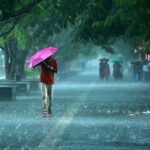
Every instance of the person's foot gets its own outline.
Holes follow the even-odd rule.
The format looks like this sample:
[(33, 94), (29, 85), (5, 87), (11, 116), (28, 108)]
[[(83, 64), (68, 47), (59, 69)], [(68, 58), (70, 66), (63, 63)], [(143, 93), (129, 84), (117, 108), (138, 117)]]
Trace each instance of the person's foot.
[(42, 117), (46, 117), (47, 116), (47, 112), (43, 111), (42, 113)]
[(48, 113), (48, 117), (51, 117), (52, 115), (52, 111), (51, 109)]
[(47, 114), (48, 117), (51, 117), (53, 115), (51, 114)]
[(52, 115), (52, 109), (50, 107), (48, 110), (48, 114), (51, 115)]

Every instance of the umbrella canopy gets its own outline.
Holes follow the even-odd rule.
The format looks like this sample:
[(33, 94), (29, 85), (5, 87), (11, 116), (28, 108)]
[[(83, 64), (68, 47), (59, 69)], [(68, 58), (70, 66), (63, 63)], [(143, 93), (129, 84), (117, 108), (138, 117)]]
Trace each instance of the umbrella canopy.
[(118, 63), (116, 62), (121, 63), (124, 61), (120, 58), (114, 58), (110, 61)]
[(49, 57), (53, 55), (55, 52), (56, 54), (56, 52), (58, 49), (54, 47), (47, 47), (49, 48), (45, 48), (41, 50), (36, 53), (28, 60), (27, 67), (30, 68), (34, 68), (35, 67), (40, 63), (45, 60)]
[(103, 61), (109, 61), (109, 59), (107, 58), (101, 58), (98, 60)]
[(131, 64), (142, 64), (142, 61), (140, 60), (135, 60), (131, 61)]

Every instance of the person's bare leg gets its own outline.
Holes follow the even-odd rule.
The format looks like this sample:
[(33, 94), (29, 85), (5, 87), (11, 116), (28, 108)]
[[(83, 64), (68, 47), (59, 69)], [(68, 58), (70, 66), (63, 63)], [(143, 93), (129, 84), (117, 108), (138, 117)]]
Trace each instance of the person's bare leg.
[(42, 114), (44, 117), (47, 113), (46, 104), (46, 85), (43, 83), (41, 83), (41, 87), (42, 101)]

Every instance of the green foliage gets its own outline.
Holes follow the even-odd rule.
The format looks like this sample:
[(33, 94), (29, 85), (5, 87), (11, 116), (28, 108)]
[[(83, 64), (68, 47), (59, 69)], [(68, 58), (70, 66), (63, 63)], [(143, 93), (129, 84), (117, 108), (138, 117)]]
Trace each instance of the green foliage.
[(25, 17), (28, 13), (29, 15), (31, 11), (32, 13), (36, 7), (39, 3), (43, 1), (44, 0), (1, 0), (0, 3), (0, 36), (4, 36), (5, 34), (9, 34), (9, 32), (11, 32), (21, 19)]
[(0, 47), (3, 47), (5, 42), (6, 41), (2, 38), (0, 38)]
[(38, 78), (39, 78), (39, 70), (37, 69), (31, 69), (33, 70), (29, 69), (26, 69), (25, 72), (26, 72), (26, 76), (29, 78), (35, 78), (33, 79)]
[[(76, 2), (73, 0), (69, 1), (59, 0), (55, 0), (57, 1), (53, 1), (55, 10), (56, 11), (61, 15), (65, 23), (72, 23), (72, 21), (75, 25), (74, 36), (77, 41), (92, 41), (97, 44), (102, 45), (108, 45), (117, 38), (119, 37), (130, 40), (135, 39), (146, 40), (150, 39), (150, 18), (149, 20), (150, 12), (150, 4), (149, 0), (94, 0), (90, 0), (82, 2), (79, 0)], [(73, 18), (71, 21), (70, 18)], [(72, 6), (70, 5), (73, 4)]]
[[(11, 27), (15, 17), (21, 14), (15, 14), (33, 2), (37, 2), (36, 7), (32, 7), (32, 13), (27, 13), (26, 15), (19, 19), (13, 32), (13, 36), (17, 39), (18, 43), (20, 49), (26, 49), (34, 51), (47, 46), (52, 45), (54, 46), (58, 44), (61, 48), (60, 55), (62, 55), (64, 59), (68, 58), (72, 58), (76, 57), (78, 53), (83, 53), (89, 55), (90, 48), (86, 51), (81, 45), (82, 42), (92, 42), (98, 45), (100, 45), (109, 52), (113, 51), (110, 45), (117, 39), (120, 38), (125, 39), (129, 42), (138, 42), (144, 40), (149, 41), (150, 35), (150, 18), (149, 20), (150, 12), (150, 4), (149, 0), (31, 0), (0, 0), (0, 8), (1, 12), (0, 17), (0, 21), (9, 18), (9, 20), (6, 25), (2, 27), (4, 31)], [(63, 40), (56, 39), (54, 43), (53, 39), (56, 34), (54, 33), (59, 33), (63, 29), (71, 24), (73, 30), (68, 30), (69, 33), (64, 33), (68, 35), (64, 35), (61, 37)], [(61, 46), (63, 42), (65, 46)], [(71, 39), (74, 38), (74, 41)]]
[(135, 5), (136, 4), (138, 0), (115, 0), (116, 6), (123, 7), (127, 7), (133, 5)]
[(150, 54), (150, 41), (146, 41), (148, 42), (145, 42), (144, 47), (144, 52), (148, 54)]

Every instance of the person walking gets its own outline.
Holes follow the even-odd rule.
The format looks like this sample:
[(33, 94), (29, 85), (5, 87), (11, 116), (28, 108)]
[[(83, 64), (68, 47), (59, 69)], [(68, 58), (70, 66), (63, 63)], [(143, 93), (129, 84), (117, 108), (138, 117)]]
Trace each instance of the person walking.
[(137, 82), (141, 81), (143, 76), (143, 66), (141, 62), (137, 62), (139, 63), (135, 63), (134, 62), (133, 67), (134, 81)]
[(103, 70), (104, 74), (104, 78), (105, 80), (109, 80), (110, 72), (110, 68), (108, 62), (105, 63), (104, 72)]
[(122, 80), (123, 78), (123, 66), (121, 62), (114, 62), (113, 67), (113, 75), (115, 80), (117, 81), (118, 80)]
[(109, 79), (110, 71), (109, 64), (108, 63), (109, 59), (105, 58), (101, 58), (100, 60), (99, 67), (99, 76), (101, 80), (105, 80), (103, 79), (108, 80)]
[(103, 61), (100, 61), (99, 66), (99, 76), (102, 81), (104, 78), (104, 70), (103, 72), (104, 68), (104, 64)]
[(50, 57), (47, 58), (47, 59), (42, 62), (41, 61), (40, 67), (41, 65), (40, 76), (41, 87), (42, 101), (42, 115), (45, 116), (51, 116), (52, 112), (52, 87), (54, 83), (54, 73), (57, 73), (58, 66), (57, 62), (54, 58)]
[(118, 80), (120, 78), (118, 76), (119, 72), (119, 68), (118, 63), (114, 62), (113, 67), (113, 75), (115, 80)]

